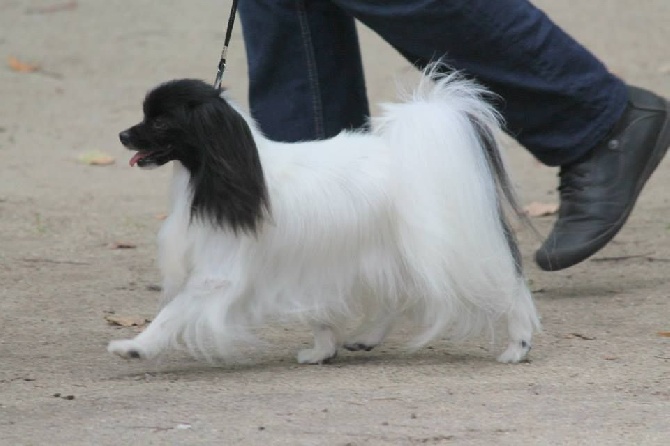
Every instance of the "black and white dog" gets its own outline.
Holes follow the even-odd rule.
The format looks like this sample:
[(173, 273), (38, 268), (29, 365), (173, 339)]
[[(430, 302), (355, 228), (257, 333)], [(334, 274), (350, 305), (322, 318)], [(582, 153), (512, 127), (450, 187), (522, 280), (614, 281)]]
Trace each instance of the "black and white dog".
[[(414, 320), (417, 332), (412, 344), (418, 347), (441, 334), (459, 340), (491, 328), (500, 317), (506, 318), (510, 343), (497, 360), (510, 364), (524, 359), (531, 346), (531, 334), (540, 327), (536, 310), (521, 270), (517, 245), (502, 212), (506, 202), (519, 214), (498, 147), (499, 120), (481, 87), (454, 74), (441, 75), (434, 65), (424, 72), (418, 85), (402, 102), (384, 105), (384, 115), (371, 121), (371, 132), (346, 131), (331, 139), (290, 144), (273, 142), (264, 137), (250, 117), (229, 102), (221, 92), (198, 80), (176, 80), (160, 85), (145, 97), (143, 121), (120, 134), (122, 145), (136, 152), (129, 164), (149, 169), (173, 161), (170, 213), (159, 234), (159, 263), (163, 278), (164, 306), (148, 328), (134, 339), (111, 342), (107, 350), (125, 358), (151, 358), (171, 347), (185, 348), (194, 355), (210, 358), (227, 355), (236, 341), (251, 340), (253, 329), (268, 320), (299, 320), (308, 323), (314, 331), (314, 347), (298, 352), (299, 363), (321, 363), (336, 355), (338, 349), (367, 350), (381, 343), (399, 317), (408, 316)], [(352, 333), (345, 333), (345, 326), (360, 318), (360, 326)]]

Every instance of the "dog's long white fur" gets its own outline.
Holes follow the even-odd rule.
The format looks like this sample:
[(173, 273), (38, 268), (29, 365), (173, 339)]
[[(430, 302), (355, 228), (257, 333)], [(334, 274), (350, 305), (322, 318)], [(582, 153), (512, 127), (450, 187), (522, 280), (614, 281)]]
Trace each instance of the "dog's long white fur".
[[(506, 317), (510, 344), (498, 360), (517, 363), (528, 352), (532, 334), (540, 325), (528, 287), (518, 271), (503, 230), (495, 182), (472, 117), (496, 134), (500, 133), (496, 112), (482, 99), (483, 89), (454, 75), (438, 76), (432, 71), (426, 71), (418, 88), (400, 103), (384, 105), (384, 115), (373, 120), (371, 133), (345, 132), (329, 140), (291, 144), (270, 142), (246, 115), (258, 147), (270, 196), (271, 216), (262, 225), (257, 235), (234, 234), (190, 218), (189, 172), (176, 161), (171, 189), (171, 211), (159, 234), (159, 262), (164, 281), (165, 306), (147, 329), (133, 340), (113, 341), (108, 350), (123, 356), (152, 357), (171, 347), (185, 347), (194, 354), (210, 357), (227, 356), (236, 342), (252, 339), (253, 329), (270, 320), (308, 322), (315, 330), (315, 347), (301, 352), (299, 362), (318, 362), (329, 358), (341, 345), (371, 347), (382, 341), (396, 318), (407, 314), (416, 321), (417, 333), (412, 344), (419, 346), (442, 334), (457, 340), (491, 328), (499, 318)], [(361, 327), (348, 337), (343, 330), (353, 320), (362, 318)]]

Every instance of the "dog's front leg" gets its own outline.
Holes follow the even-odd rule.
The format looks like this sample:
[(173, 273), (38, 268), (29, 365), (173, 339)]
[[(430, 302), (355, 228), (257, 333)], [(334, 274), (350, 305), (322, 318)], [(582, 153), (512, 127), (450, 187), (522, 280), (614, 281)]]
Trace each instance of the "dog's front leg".
[(133, 339), (111, 341), (108, 346), (108, 351), (121, 357), (128, 359), (148, 359), (156, 356), (168, 348), (177, 338), (183, 326), (185, 314), (182, 302), (184, 297), (183, 295), (179, 295), (171, 301), (167, 302), (165, 306), (143, 332), (138, 335)]
[(328, 325), (315, 322), (312, 326), (314, 337), (314, 347), (310, 349), (304, 349), (299, 352), (297, 358), (299, 363), (304, 364), (321, 364), (326, 363), (337, 355), (337, 351), (339, 346), (339, 337), (335, 327)]

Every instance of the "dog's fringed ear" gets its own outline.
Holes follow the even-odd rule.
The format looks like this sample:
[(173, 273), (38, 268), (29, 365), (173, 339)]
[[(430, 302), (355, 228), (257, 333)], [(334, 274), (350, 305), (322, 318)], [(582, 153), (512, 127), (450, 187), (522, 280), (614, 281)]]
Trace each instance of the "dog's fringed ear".
[(190, 127), (194, 130), (199, 152), (199, 162), (195, 172), (191, 172), (191, 185), (193, 192), (191, 215), (193, 219), (201, 219), (221, 228), (231, 229), (235, 232), (255, 233), (263, 219), (269, 212), (269, 201), (267, 188), (258, 152), (251, 130), (243, 117), (221, 97), (198, 105), (192, 110)]

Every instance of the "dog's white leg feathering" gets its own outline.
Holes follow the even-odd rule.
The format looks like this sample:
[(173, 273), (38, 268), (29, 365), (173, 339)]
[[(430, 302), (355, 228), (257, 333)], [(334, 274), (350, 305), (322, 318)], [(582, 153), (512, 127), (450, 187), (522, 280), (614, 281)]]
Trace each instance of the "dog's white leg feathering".
[(338, 333), (336, 329), (332, 326), (318, 323), (312, 325), (314, 337), (314, 346), (310, 349), (304, 349), (299, 352), (297, 358), (299, 363), (304, 364), (322, 364), (335, 357), (339, 346)]

